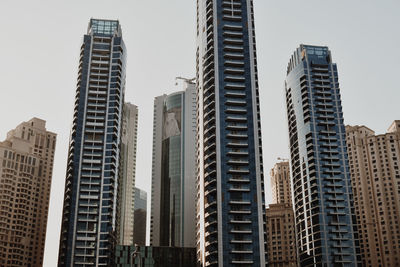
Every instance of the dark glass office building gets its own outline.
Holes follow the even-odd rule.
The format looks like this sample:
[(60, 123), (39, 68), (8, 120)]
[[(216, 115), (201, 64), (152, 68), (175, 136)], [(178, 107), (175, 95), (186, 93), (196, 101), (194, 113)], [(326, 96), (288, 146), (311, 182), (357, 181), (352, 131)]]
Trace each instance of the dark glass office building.
[(345, 129), (339, 87), (337, 66), (332, 61), (331, 52), (327, 47), (300, 45), (291, 58), (287, 70), (287, 76), (285, 84), (291, 159), (291, 168), (293, 183), (295, 217), (298, 253), (301, 266), (357, 266), (357, 259), (358, 251), (354, 235), (355, 225), (352, 208), (352, 191), (347, 158)]
[(197, 146), (198, 160), (198, 224), (197, 243), (199, 264), (203, 266), (266, 266), (265, 247), (265, 209), (259, 98), (253, 6), (253, 0), (197, 0), (197, 54), (198, 142)]
[(121, 26), (117, 21), (91, 19), (89, 25), (87, 33), (84, 37), (80, 52), (79, 68), (72, 128), (69, 146), (62, 223), (58, 266), (72, 267), (95, 266), (110, 266), (113, 262), (116, 220), (117, 190), (120, 150), (120, 134), (125, 83), (125, 60), (126, 51), (122, 38)]

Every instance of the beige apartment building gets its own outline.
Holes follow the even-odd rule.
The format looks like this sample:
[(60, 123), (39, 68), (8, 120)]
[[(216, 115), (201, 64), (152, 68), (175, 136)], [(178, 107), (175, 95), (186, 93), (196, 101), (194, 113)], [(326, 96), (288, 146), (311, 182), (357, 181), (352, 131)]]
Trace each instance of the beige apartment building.
[(281, 161), (283, 162), (276, 163), (270, 172), (273, 203), (288, 203), (292, 205), (291, 181), (290, 178), (290, 167), (288, 161)]
[(376, 135), (374, 131), (365, 126), (346, 126), (346, 132), (349, 162), (357, 221), (360, 240), (360, 246), (363, 266), (378, 266), (391, 267), (400, 266), (400, 172), (399, 168), (400, 162), (400, 119), (393, 122), (386, 134)]
[(267, 233), (267, 242), (268, 266), (273, 267), (282, 267), (286, 266), (295, 267), (297, 266), (297, 259), (295, 235), (294, 213), (292, 205), (291, 183), (289, 162), (285, 161), (274, 164), (276, 165), (270, 171), (271, 178), (271, 186), (272, 190), (273, 204), (270, 204), (266, 211)]
[(52, 172), (56, 140), (56, 134), (46, 130), (44, 120), (35, 118), (22, 123), (8, 133), (6, 140), (0, 143), (0, 267), (18, 267), (22, 266), (41, 267), (43, 263), (43, 257), (45, 242)]

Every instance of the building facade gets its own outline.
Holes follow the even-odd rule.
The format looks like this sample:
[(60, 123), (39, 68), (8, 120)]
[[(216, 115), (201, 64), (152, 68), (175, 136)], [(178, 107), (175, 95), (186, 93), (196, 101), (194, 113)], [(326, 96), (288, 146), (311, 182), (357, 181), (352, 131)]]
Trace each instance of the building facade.
[(55, 149), (56, 145), (56, 134), (46, 130), (45, 121), (37, 118), (33, 118), (27, 122), (22, 123), (8, 133), (6, 140), (0, 143), (0, 267), (15, 267), (20, 266), (41, 267), (43, 263), (50, 193)]
[(296, 241), (295, 234), (294, 214), (292, 205), (287, 203), (280, 203), (278, 204), (270, 204), (266, 211), (267, 231), (267, 239), (268, 265), (270, 267), (297, 267)]
[(150, 246), (195, 247), (196, 217), (195, 211), (196, 207), (195, 199), (196, 193), (195, 154), (196, 126), (196, 95), (195, 84), (190, 81), (184, 81), (184, 91), (177, 92), (169, 95), (163, 95), (155, 98), (154, 103), (153, 148), (151, 208), (150, 235)]
[(276, 204), (280, 203), (284, 203), (292, 205), (292, 198), (291, 185), (290, 170), (289, 161), (281, 161), (283, 162), (276, 163), (270, 172), (271, 181), (272, 195), (273, 203)]
[(138, 107), (130, 103), (124, 103), (121, 135), (120, 162), (120, 170), (118, 192), (118, 199), (117, 212), (118, 216), (117, 225), (117, 236), (119, 245), (133, 245), (134, 214), (135, 186), (136, 162), (137, 136), (138, 118)]
[(400, 121), (396, 120), (391, 126), (386, 134), (376, 135), (374, 131), (365, 126), (346, 126), (347, 145), (349, 158), (350, 170), (354, 195), (354, 199), (360, 242), (360, 247), (362, 262), (363, 266), (399, 266), (400, 262), (400, 146)]
[(297, 256), (294, 215), (292, 203), (291, 182), (289, 161), (283, 161), (275, 164), (270, 172), (272, 193), (273, 202), (266, 210), (267, 236), (266, 245), (267, 243), (268, 262), (268, 266), (274, 267), (283, 266), (297, 266)]
[(291, 159), (291, 170), (293, 185), (294, 205), (298, 253), (301, 266), (356, 266), (359, 252), (356, 245), (357, 236), (352, 207), (352, 190), (347, 158), (345, 128), (344, 127), (337, 68), (336, 64), (332, 62), (331, 53), (327, 47), (300, 45), (291, 58), (288, 67), (285, 85)]
[(93, 266), (109, 266), (113, 261), (113, 244), (117, 242), (116, 231), (118, 178), (120, 167), (120, 151), (123, 103), (124, 99), (126, 50), (122, 37), (121, 27), (118, 21), (91, 19), (89, 25), (87, 33), (84, 37), (81, 49), (77, 87), (67, 166), (58, 266), (74, 267)]
[(147, 194), (145, 191), (135, 187), (135, 191), (134, 212), (134, 219), (135, 217), (134, 226), (133, 243), (134, 245), (145, 246), (146, 244), (146, 238), (147, 216)]
[(199, 264), (203, 266), (224, 266), (239, 265), (264, 266), (266, 262), (265, 245), (265, 209), (260, 115), (253, 5), (253, 0), (197, 0), (197, 48), (196, 57), (197, 82), (198, 137), (197, 149), (198, 199), (197, 210), (198, 214), (197, 243)]

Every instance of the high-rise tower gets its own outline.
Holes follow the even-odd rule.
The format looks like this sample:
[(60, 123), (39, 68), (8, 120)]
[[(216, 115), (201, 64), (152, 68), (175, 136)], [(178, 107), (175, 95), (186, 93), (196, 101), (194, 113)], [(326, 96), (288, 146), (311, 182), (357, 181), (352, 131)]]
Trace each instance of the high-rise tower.
[(0, 266), (5, 267), (24, 266), (39, 267), (43, 266), (43, 257), (45, 244), (49, 202), (56, 138), (56, 134), (46, 130), (45, 121), (37, 118), (33, 118), (27, 122), (22, 123), (8, 133), (6, 140), (0, 143)]
[(299, 258), (301, 266), (357, 266), (357, 251), (355, 243), (352, 204), (352, 191), (347, 158), (345, 128), (343, 122), (343, 118), (337, 69), (336, 63), (332, 63), (331, 53), (327, 47), (300, 45), (291, 58), (287, 70), (287, 76), (285, 84), (291, 160), (291, 169), (293, 184), (294, 205)]
[(366, 126), (346, 126), (347, 145), (349, 157), (350, 171), (354, 194), (354, 204), (357, 217), (357, 223), (360, 240), (360, 249), (363, 266), (398, 266), (400, 263), (400, 119), (393, 122), (387, 133), (378, 135)]
[(122, 114), (125, 84), (125, 59), (126, 51), (122, 37), (121, 27), (118, 21), (91, 19), (81, 47), (78, 78), (67, 166), (63, 213), (58, 266), (72, 267), (81, 266), (109, 266), (113, 260), (113, 245), (116, 241), (116, 213), (119, 167)]
[(253, 0), (197, 0), (197, 61), (198, 141), (197, 145), (198, 161), (198, 226), (197, 242), (199, 263), (204, 266), (225, 266), (238, 265), (265, 266), (265, 210), (260, 117), (255, 38)]
[(288, 161), (277, 162), (273, 167), (270, 172), (271, 181), (272, 195), (273, 203), (286, 203), (292, 205), (291, 181), (290, 174), (290, 167)]
[(154, 103), (153, 148), (151, 207), (150, 236), (150, 245), (155, 246), (190, 247), (195, 247), (196, 221), (196, 204), (195, 200), (196, 192), (196, 156), (195, 152), (196, 128), (196, 85), (187, 79), (184, 83), (184, 90), (168, 95), (163, 95), (155, 98)]

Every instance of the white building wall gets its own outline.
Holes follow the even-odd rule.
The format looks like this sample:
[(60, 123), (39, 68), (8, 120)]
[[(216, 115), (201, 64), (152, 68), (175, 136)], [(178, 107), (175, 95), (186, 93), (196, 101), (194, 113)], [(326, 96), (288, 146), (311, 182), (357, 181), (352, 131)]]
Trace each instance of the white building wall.
[(183, 190), (184, 206), (184, 220), (183, 224), (184, 229), (183, 242), (183, 247), (196, 247), (196, 148), (196, 87), (194, 83), (185, 82), (184, 87), (185, 93), (184, 120), (185, 124), (184, 133), (184, 186)]
[(163, 109), (163, 105), (166, 95), (155, 97), (154, 102), (153, 132), (153, 142), (152, 165), (152, 180), (151, 203), (150, 226), (150, 246), (160, 246), (160, 239), (159, 235), (160, 231), (160, 209), (161, 187), (161, 174), (162, 142), (162, 127)]

